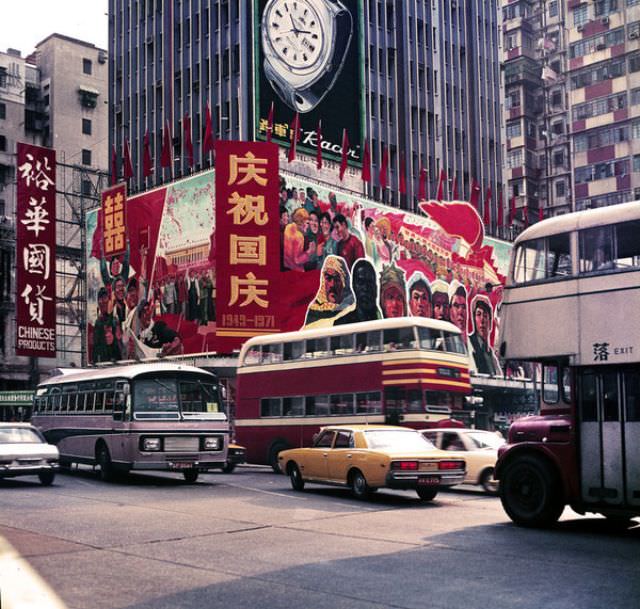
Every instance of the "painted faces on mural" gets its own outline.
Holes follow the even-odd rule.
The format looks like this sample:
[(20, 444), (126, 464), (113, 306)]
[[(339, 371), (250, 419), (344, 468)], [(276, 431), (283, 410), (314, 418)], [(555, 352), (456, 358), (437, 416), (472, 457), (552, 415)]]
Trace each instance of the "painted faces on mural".
[(340, 274), (337, 270), (330, 268), (324, 270), (324, 284), (326, 299), (329, 303), (339, 304), (342, 300), (344, 289), (344, 284)]
[(422, 281), (417, 281), (411, 286), (409, 297), (409, 306), (411, 314), (415, 316), (427, 317), (431, 317), (431, 304), (429, 291), (427, 285)]
[(118, 302), (123, 302), (125, 298), (125, 281), (120, 277), (115, 280), (114, 285), (115, 297)]
[(474, 320), (476, 331), (485, 341), (488, 341), (489, 334), (491, 327), (491, 312), (490, 307), (487, 303), (480, 301), (476, 303), (474, 310)]
[(376, 307), (376, 278), (375, 271), (371, 264), (364, 260), (359, 260), (354, 266), (352, 283), (358, 309), (359, 308), (368, 312), (375, 311)]
[(383, 294), (382, 301), (385, 318), (401, 317), (405, 315), (405, 309), (404, 292), (396, 285), (392, 284), (386, 288)]
[(467, 320), (467, 307), (466, 296), (463, 294), (455, 293), (451, 299), (450, 314), (451, 322), (455, 324), (464, 334), (466, 334)]
[(444, 292), (434, 292), (432, 297), (433, 315), (434, 319), (444, 320), (449, 321), (449, 307), (448, 294)]

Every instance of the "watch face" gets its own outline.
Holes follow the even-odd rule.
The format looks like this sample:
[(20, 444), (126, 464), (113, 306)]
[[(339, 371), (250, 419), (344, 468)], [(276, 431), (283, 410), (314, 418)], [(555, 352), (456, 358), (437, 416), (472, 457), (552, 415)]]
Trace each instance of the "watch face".
[(317, 9), (317, 0), (274, 0), (265, 9), (263, 20), (263, 37), (278, 58), (293, 70), (300, 71), (313, 68), (323, 56), (326, 27)]

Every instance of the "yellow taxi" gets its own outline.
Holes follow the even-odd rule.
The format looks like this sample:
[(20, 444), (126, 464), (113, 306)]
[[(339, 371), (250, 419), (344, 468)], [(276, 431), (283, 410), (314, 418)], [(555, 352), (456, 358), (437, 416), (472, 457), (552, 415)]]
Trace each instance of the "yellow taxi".
[(465, 479), (465, 484), (480, 485), (488, 494), (498, 494), (498, 482), (493, 475), (499, 447), (506, 441), (494, 432), (476, 429), (452, 428), (434, 428), (432, 429), (422, 430), (423, 435), (438, 448), (449, 452), (452, 457), (462, 458), (466, 463), (467, 473)]
[(428, 501), (434, 499), (440, 489), (462, 483), (465, 476), (465, 461), (439, 450), (419, 432), (408, 428), (385, 425), (337, 425), (324, 427), (316, 436), (312, 447), (291, 449), (280, 452), (278, 458), (281, 471), (289, 476), (292, 488), (301, 492), (307, 482), (345, 486), (349, 487), (356, 498), (363, 499), (371, 492), (382, 487), (397, 489), (414, 489), (422, 500)]

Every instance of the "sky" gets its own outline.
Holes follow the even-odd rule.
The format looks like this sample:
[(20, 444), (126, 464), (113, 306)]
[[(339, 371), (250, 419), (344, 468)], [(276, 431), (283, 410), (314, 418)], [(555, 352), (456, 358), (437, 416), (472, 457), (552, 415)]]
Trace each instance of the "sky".
[(38, 43), (53, 33), (63, 34), (95, 45), (106, 50), (108, 46), (108, 0), (0, 0), (0, 51), (6, 52), (7, 48), (13, 48), (21, 51), (23, 57), (29, 55)]

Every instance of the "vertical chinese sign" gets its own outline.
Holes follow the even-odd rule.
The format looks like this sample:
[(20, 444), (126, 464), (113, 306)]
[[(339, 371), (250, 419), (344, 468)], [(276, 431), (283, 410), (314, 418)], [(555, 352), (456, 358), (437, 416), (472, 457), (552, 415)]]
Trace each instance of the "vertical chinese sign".
[(21, 143), (17, 143), (17, 168), (16, 279), (16, 355), (56, 358), (56, 190), (55, 186), (56, 162), (54, 150)]
[(270, 143), (217, 141), (216, 146), (216, 241), (217, 263), (216, 275), (217, 309), (216, 347), (218, 352), (229, 352), (239, 348), (246, 339), (252, 336), (280, 331), (277, 307), (280, 267), (278, 146)]
[(126, 207), (126, 184), (122, 183), (110, 188), (106, 189), (102, 192), (101, 202), (101, 206), (103, 234), (103, 254), (105, 258), (109, 259), (113, 256), (126, 253), (126, 217), (125, 213)]

